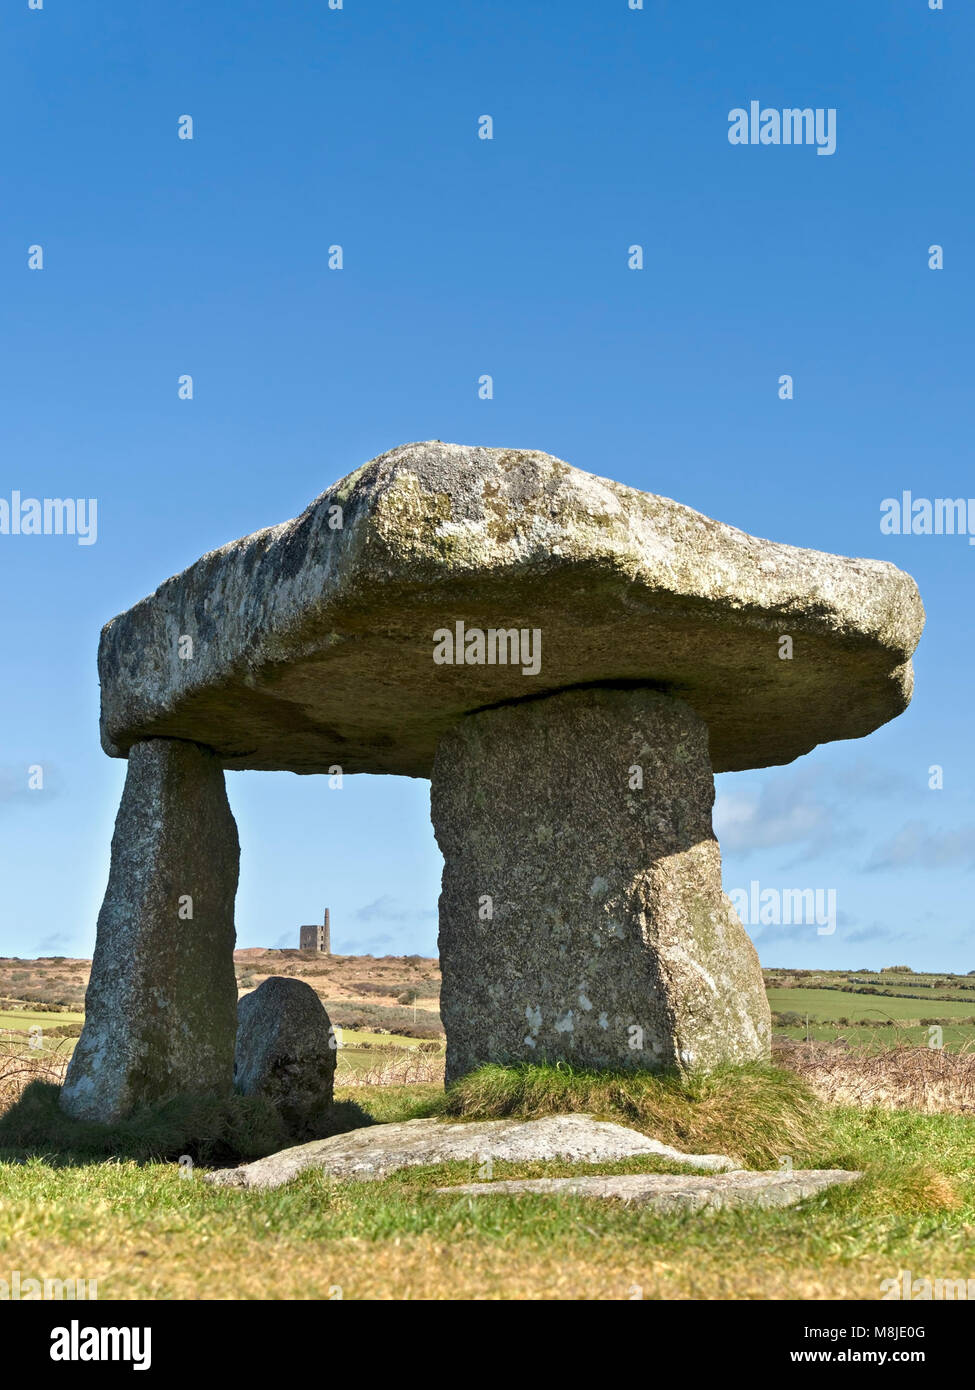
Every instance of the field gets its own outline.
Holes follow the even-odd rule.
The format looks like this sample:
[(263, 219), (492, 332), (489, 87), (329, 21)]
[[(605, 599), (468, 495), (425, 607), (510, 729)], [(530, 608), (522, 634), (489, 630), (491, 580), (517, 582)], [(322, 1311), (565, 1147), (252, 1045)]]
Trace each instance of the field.
[(70, 1056), (81, 1030), (84, 1014), (79, 1012), (41, 1012), (30, 1009), (0, 1011), (0, 1058), (20, 1055), (25, 1049), (41, 1057), (52, 1058)]
[(820, 989), (772, 989), (767, 990), (770, 1005), (773, 1011), (791, 1010), (826, 1020), (854, 1017), (883, 1024), (888, 1020), (902, 1023), (935, 1015), (960, 1020), (975, 1021), (975, 1001), (960, 1002), (936, 1000), (922, 1000), (912, 997), (853, 995)]
[[(338, 1076), (354, 1086), (363, 1082), (404, 1083), (437, 1079), (442, 1073), (443, 1031), (439, 1014), (440, 964), (434, 959), (418, 957), (318, 956), (297, 951), (250, 948), (235, 953), (239, 992), (244, 995), (273, 974), (303, 979), (318, 993), (344, 1042), (338, 1058)], [(975, 976), (924, 974), (906, 970), (864, 971), (794, 971), (771, 968), (764, 971), (773, 1020), (773, 1035), (780, 1040), (832, 1043), (879, 1055), (894, 1045), (943, 1048), (955, 1054), (975, 1050)], [(69, 1056), (84, 1016), (71, 1001), (82, 1001), (91, 963), (84, 959), (48, 958), (36, 960), (0, 959), (0, 1055), (20, 1050), (34, 1028), (34, 1048), (43, 1055)], [(401, 1049), (418, 1047), (429, 1043), (422, 1056), (407, 1058)]]
[[(873, 1299), (906, 1268), (918, 1279), (975, 1279), (975, 1054), (971, 1049), (975, 995), (970, 978), (767, 971), (770, 1002), (777, 1020), (775, 1064), (701, 1078), (591, 1078), (543, 1068), (524, 1074), (499, 1068), (443, 1092), (436, 963), (424, 959), (304, 958), (295, 953), (238, 953), (242, 993), (273, 972), (306, 978), (342, 1019), (336, 1095), (348, 1125), (440, 1114), (454, 1121), (583, 1109), (640, 1129), (685, 1150), (726, 1152), (748, 1167), (840, 1167), (864, 1172), (862, 1180), (785, 1210), (664, 1216), (580, 1197), (450, 1197), (433, 1189), (474, 1179), (473, 1164), (409, 1170), (379, 1182), (336, 1183), (310, 1171), (284, 1189), (266, 1194), (211, 1188), (200, 1179), (216, 1158), (198, 1155), (187, 1181), (182, 1136), (157, 1127), (129, 1159), (79, 1147), (14, 1104), (27, 1079), (57, 1080), (74, 1043), (82, 1015), (53, 994), (71, 995), (80, 969), (52, 984), (40, 962), (16, 962), (33, 996), (20, 1004), (1, 975), (0, 1074), (0, 1262), (33, 1277), (98, 1279), (98, 1298), (630, 1299), (634, 1298)], [(494, 1178), (597, 1172), (682, 1171), (671, 1164), (644, 1158), (611, 1165), (495, 1163)], [(930, 1049), (923, 1019), (944, 1018), (944, 1049)], [(56, 1090), (41, 1091), (42, 1107), (56, 1117)], [(390, 1031), (405, 1012), (411, 1032), (414, 1037)], [(30, 1028), (40, 1028), (43, 1048), (30, 1048)]]
[[(298, 951), (251, 948), (234, 953), (240, 994), (246, 994), (271, 974), (302, 979), (315, 989), (344, 1040), (338, 1061), (339, 1075), (355, 1085), (363, 1081), (408, 1082), (437, 1078), (439, 1065), (429, 1054), (442, 1058), (443, 1031), (439, 1013), (440, 972), (437, 960), (419, 957), (319, 956)], [(776, 1039), (837, 1044), (879, 1054), (897, 1043), (965, 1052), (975, 1048), (975, 977), (916, 973), (908, 970), (862, 971), (790, 971), (771, 968), (764, 971)], [(33, 1027), (35, 1048), (43, 1054), (70, 1055), (79, 1030), (90, 962), (82, 959), (56, 958), (17, 960), (0, 958), (0, 1055), (20, 1050)], [(429, 1053), (408, 1061), (400, 1049), (430, 1044)]]
[[(341, 1040), (336, 1073), (353, 1085), (442, 1079), (443, 1031), (439, 1015), (439, 962), (421, 957), (318, 956), (297, 951), (250, 948), (234, 953), (240, 996), (250, 992), (271, 974), (303, 979), (318, 993)], [(0, 958), (0, 1058), (19, 1054), (27, 1047), (40, 1058), (67, 1059), (73, 1049), (84, 1017), (82, 1010), (91, 961), (75, 958), (42, 958), (35, 960)]]
[(897, 1043), (923, 1047), (942, 1047), (957, 1052), (975, 1048), (975, 980), (967, 976), (922, 975), (911, 972), (784, 972), (764, 971), (776, 1037), (819, 1042), (841, 1042), (857, 1048), (878, 1051)]
[[(966, 1279), (975, 1276), (975, 1118), (820, 1106), (789, 1073), (754, 1068), (743, 1077), (689, 1090), (662, 1087), (648, 1097), (642, 1116), (620, 1111), (607, 1092), (601, 1111), (670, 1140), (734, 1153), (755, 1166), (774, 1166), (784, 1148), (798, 1166), (857, 1167), (864, 1180), (784, 1211), (724, 1212), (668, 1217), (579, 1198), (454, 1197), (435, 1193), (436, 1186), (473, 1179), (471, 1164), (411, 1170), (378, 1183), (333, 1183), (310, 1171), (288, 1187), (267, 1195), (208, 1187), (197, 1168), (188, 1182), (176, 1162), (84, 1161), (80, 1155), (43, 1153), (22, 1162), (22, 1154), (0, 1149), (0, 1244), (5, 1262), (36, 1277), (97, 1278), (99, 1298), (279, 1298), (620, 1299), (645, 1298), (872, 1299), (904, 1268), (921, 1278)], [(347, 1093), (376, 1120), (408, 1118), (437, 1109), (438, 1086), (366, 1088)], [(540, 1176), (585, 1171), (681, 1171), (673, 1165), (642, 1159), (614, 1165), (496, 1164), (494, 1176)], [(569, 1088), (547, 1097), (547, 1108), (571, 1108), (576, 1100)], [(478, 1115), (476, 1091), (468, 1097), (465, 1119)]]
[[(351, 1084), (359, 1084), (364, 1081), (406, 1081), (414, 1077), (435, 1078), (442, 1075), (444, 1048), (443, 1042), (338, 1028), (337, 1077)], [(83, 1022), (83, 1014), (69, 1013), (55, 1015), (25, 1011), (0, 1013), (0, 1058), (37, 1058), (54, 1063), (65, 1062), (71, 1055)]]
[[(439, 1015), (440, 972), (437, 960), (421, 957), (319, 956), (294, 950), (247, 948), (234, 952), (239, 994), (248, 993), (271, 975), (302, 979), (319, 994), (333, 1024), (353, 1032), (397, 1035), (422, 1040), (435, 1040), (444, 1037)], [(42, 1027), (63, 1022), (54, 1012), (75, 1020), (81, 1016), (90, 969), (89, 959), (52, 957), (25, 960), (0, 956), (0, 1027), (21, 1027), (20, 1022), (6, 1022), (22, 1010), (45, 1011)]]
[(38, 1029), (42, 1032), (51, 1033), (72, 1025), (80, 1028), (84, 1017), (83, 1013), (66, 1011), (57, 1013), (41, 1012), (26, 1008), (22, 1010), (12, 1010), (0, 1011), (0, 1029), (7, 1029), (29, 1033), (33, 1029)]

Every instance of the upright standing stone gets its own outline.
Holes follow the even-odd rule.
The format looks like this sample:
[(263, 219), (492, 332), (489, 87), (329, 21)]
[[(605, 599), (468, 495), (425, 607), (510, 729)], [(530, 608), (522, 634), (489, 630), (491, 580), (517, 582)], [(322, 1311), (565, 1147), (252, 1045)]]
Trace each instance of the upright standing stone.
[(128, 771), (113, 838), (109, 882), (98, 922), (97, 939), (87, 996), (85, 1026), (69, 1067), (60, 1103), (73, 1116), (112, 1122), (138, 1107), (178, 1095), (232, 1093), (237, 994), (234, 966), (234, 903), (239, 867), (239, 843), (218, 757), (210, 750), (185, 740), (155, 739), (134, 743), (129, 753)]
[(471, 714), (440, 741), (432, 776), (432, 819), (445, 862), (440, 908), (441, 1006), (447, 1038), (447, 1080), (487, 1062), (568, 1061), (593, 1068), (701, 1067), (768, 1056), (770, 1016), (757, 954), (721, 887), (720, 855), (710, 822), (714, 793), (706, 725), (688, 704), (655, 691), (600, 689), (566, 692)]

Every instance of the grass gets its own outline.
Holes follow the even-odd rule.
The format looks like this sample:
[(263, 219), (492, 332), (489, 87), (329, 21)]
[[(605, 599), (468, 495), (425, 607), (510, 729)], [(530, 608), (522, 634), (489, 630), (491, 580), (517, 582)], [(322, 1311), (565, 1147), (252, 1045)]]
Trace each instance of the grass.
[[(98, 1278), (100, 1298), (626, 1298), (875, 1299), (882, 1281), (908, 1268), (916, 1278), (975, 1278), (975, 1062), (964, 1053), (890, 1047), (890, 1042), (928, 1038), (910, 1019), (975, 1015), (975, 1002), (945, 1000), (914, 977), (883, 976), (879, 985), (918, 990), (919, 999), (797, 987), (769, 990), (773, 1009), (810, 1015), (813, 1038), (847, 1037), (859, 1053), (813, 1046), (796, 1051), (788, 1069), (756, 1067), (683, 1081), (671, 1077), (587, 1073), (563, 1067), (486, 1068), (444, 1092), (433, 1076), (443, 1057), (420, 1051), (417, 1039), (346, 1029), (338, 1059), (336, 1128), (438, 1115), (453, 1121), (585, 1111), (630, 1125), (687, 1151), (729, 1153), (748, 1166), (844, 1167), (864, 1172), (862, 1179), (785, 1210), (662, 1215), (578, 1197), (438, 1196), (435, 1187), (474, 1181), (477, 1165), (453, 1164), (404, 1171), (378, 1183), (335, 1183), (313, 1170), (271, 1194), (212, 1188), (200, 1179), (206, 1166), (279, 1148), (274, 1117), (246, 1105), (183, 1104), (139, 1115), (122, 1128), (67, 1127), (53, 1084), (30, 1090), (26, 1101), (0, 1115), (0, 1276)], [(0, 1048), (0, 1112), (31, 1074), (56, 1082), (74, 1039), (50, 1037), (51, 1028), (79, 1022), (82, 1014), (8, 1009), (0, 1013), (0, 1029), (16, 1030)], [(640, 1157), (615, 1164), (494, 1163), (493, 1179), (599, 1172), (682, 1171), (678, 1166)], [(975, 1038), (971, 1024), (944, 1025), (945, 1048), (963, 1048)], [(351, 1017), (386, 1023), (386, 1013), (346, 1002)], [(44, 1030), (44, 1050), (26, 1051), (26, 1031), (34, 1025)], [(834, 1023), (842, 1017), (877, 1020), (877, 1030)], [(920, 1113), (939, 1096), (946, 1110), (970, 1107), (967, 1113)], [(883, 1098), (911, 1109), (870, 1108)], [(777, 1036), (805, 1036), (798, 1027), (776, 1029)]]
[(84, 1018), (83, 1012), (61, 1011), (53, 1012), (48, 1010), (38, 1011), (25, 1009), (21, 1010), (0, 1010), (0, 1030), (7, 1029), (27, 1031), (33, 1026), (38, 1026), (45, 1030), (71, 1024), (82, 1025)]
[[(773, 1037), (796, 1041), (808, 1041), (829, 1043), (841, 1040), (858, 1049), (874, 1052), (881, 1052), (896, 1044), (920, 1048), (928, 1046), (930, 1035), (928, 1026), (910, 1026), (900, 1022), (893, 1029), (882, 1026), (872, 1028), (863, 1026), (847, 1027), (824, 1023), (814, 1023), (811, 1019), (809, 1026), (774, 1026)], [(975, 1025), (943, 1025), (941, 1038), (945, 1049), (951, 1052), (971, 1051), (975, 1045)]]
[[(824, 1105), (791, 1071), (756, 1066), (694, 1079), (582, 1072), (562, 1067), (484, 1068), (444, 1092), (437, 1085), (337, 1089), (345, 1123), (388, 1122), (434, 1114), (458, 1120), (587, 1111), (631, 1125), (688, 1150), (731, 1153), (751, 1166), (774, 1167), (787, 1155), (795, 1165), (863, 1170), (864, 1179), (784, 1210), (666, 1215), (578, 1197), (455, 1197), (433, 1189), (474, 1180), (474, 1165), (461, 1163), (407, 1170), (380, 1182), (334, 1182), (311, 1170), (286, 1187), (267, 1194), (211, 1187), (200, 1180), (199, 1166), (185, 1181), (174, 1148), (168, 1162), (145, 1158), (147, 1136), (159, 1143), (147, 1116), (127, 1128), (130, 1157), (121, 1157), (117, 1131), (111, 1159), (79, 1150), (80, 1136), (43, 1128), (62, 1123), (53, 1086), (38, 1093), (32, 1138), (23, 1104), (0, 1118), (0, 1265), (28, 1276), (97, 1278), (100, 1298), (821, 1298), (877, 1298), (881, 1281), (909, 1268), (916, 1277), (956, 1279), (975, 1276), (975, 1117)], [(200, 1163), (231, 1147), (247, 1129), (240, 1112), (174, 1112), (165, 1117), (170, 1128), (206, 1125), (205, 1143), (194, 1138)], [(639, 1158), (614, 1164), (494, 1163), (493, 1178), (555, 1176), (584, 1172), (682, 1171), (653, 1159)], [(111, 1136), (88, 1136), (105, 1148)]]
[[(474, 1176), (466, 1163), (411, 1170), (374, 1183), (334, 1183), (311, 1171), (286, 1188), (265, 1194), (212, 1188), (198, 1180), (183, 1181), (177, 1164), (118, 1162), (59, 1166), (41, 1157), (0, 1165), (0, 1240), (4, 1262), (34, 1276), (97, 1277), (100, 1298), (635, 1298), (876, 1298), (882, 1281), (906, 1267), (917, 1277), (970, 1278), (974, 1269), (975, 1122), (964, 1117), (820, 1108), (797, 1096), (792, 1080), (751, 1074), (737, 1091), (726, 1077), (723, 1094), (670, 1086), (666, 1097), (638, 1101), (644, 1116), (668, 1114), (674, 1131), (696, 1133), (702, 1104), (711, 1113), (704, 1148), (719, 1149), (721, 1139), (738, 1133), (750, 1151), (767, 1149), (768, 1137), (745, 1134), (741, 1110), (746, 1097), (761, 1100), (767, 1125), (783, 1114), (811, 1166), (863, 1168), (865, 1179), (789, 1209), (666, 1216), (577, 1197), (463, 1198), (436, 1194), (432, 1188)], [(512, 1075), (505, 1084), (493, 1068), (449, 1103), (473, 1118), (478, 1093), (492, 1112), (546, 1113), (560, 1085), (575, 1097), (596, 1094), (593, 1080)], [(438, 1109), (437, 1089), (393, 1088), (354, 1095), (377, 1122), (409, 1118)], [(559, 1175), (579, 1171), (577, 1164), (495, 1164), (495, 1177)], [(632, 1117), (634, 1102), (613, 1085), (601, 1097), (619, 1118)], [(645, 1171), (656, 1164), (640, 1159), (596, 1170)]]
[(430, 1079), (441, 1079), (443, 1072), (444, 1044), (416, 1038), (346, 1029), (341, 1029), (341, 1045), (337, 1054), (337, 1076), (348, 1080), (363, 1079), (379, 1083), (384, 1073), (403, 1073), (398, 1079), (404, 1082), (421, 1079), (421, 1073), (430, 1072)]
[(794, 1041), (829, 1042), (841, 1040), (858, 1049), (881, 1053), (896, 1043), (926, 1048), (932, 1039), (928, 1024), (922, 1024), (921, 1020), (946, 1020), (940, 1025), (939, 1044), (953, 1053), (975, 1050), (975, 997), (969, 1000), (943, 999), (936, 994), (913, 998), (888, 995), (870, 995), (815, 988), (773, 988), (767, 991), (773, 1014), (773, 1035)]
[(424, 1039), (388, 1033), (380, 1033), (342, 1028), (341, 1031), (342, 1047), (364, 1047), (364, 1046), (385, 1048), (396, 1047), (415, 1048), (423, 1045)]
[(435, 1045), (432, 1051), (422, 1047), (399, 1047), (391, 1045), (383, 1047), (358, 1047), (345, 1046), (338, 1052), (335, 1079), (337, 1085), (357, 1086), (370, 1088), (431, 1083), (443, 1083), (445, 1058), (443, 1046)]
[(975, 1053), (969, 1048), (954, 1050), (904, 1044), (880, 1050), (816, 1042), (789, 1042), (777, 1037), (773, 1043), (773, 1059), (806, 1080), (821, 1101), (834, 1105), (881, 1106), (931, 1113), (938, 1112), (975, 1116)]
[[(53, 1052), (69, 1057), (80, 1034), (84, 1016), (80, 1013), (24, 1010), (0, 1010), (0, 1056), (9, 1056), (21, 1054), (27, 1044), (32, 1051), (49, 1054)], [(31, 1039), (31, 1029), (39, 1030)]]
[[(38, 1079), (26, 1087), (18, 1101), (0, 1115), (0, 1152), (46, 1154), (57, 1162), (84, 1162), (97, 1157), (128, 1158), (141, 1161), (177, 1160), (187, 1155), (196, 1162), (225, 1162), (263, 1156), (293, 1144), (273, 1104), (259, 1098), (235, 1096), (225, 1100), (208, 1097), (185, 1097), (137, 1111), (129, 1118), (111, 1126), (67, 1117), (59, 1108), (60, 1085)], [(370, 1117), (351, 1100), (334, 1106), (332, 1133), (342, 1132), (372, 1122)]]
[(798, 988), (771, 988), (767, 991), (770, 1008), (776, 1012), (794, 1012), (824, 1021), (839, 1018), (881, 1020), (918, 1020), (924, 1016), (964, 1019), (975, 1016), (975, 994), (971, 1001), (948, 1000), (937, 997), (908, 997), (849, 993), (841, 991)]
[(774, 1167), (782, 1155), (803, 1156), (815, 1141), (820, 1112), (809, 1085), (788, 1070), (756, 1064), (741, 1068), (723, 1068), (692, 1078), (636, 1072), (591, 1072), (560, 1065), (502, 1067), (486, 1066), (453, 1084), (440, 1103), (443, 1114), (467, 1118), (531, 1117), (570, 1112), (589, 1113), (642, 1130), (663, 1142), (690, 1152), (725, 1152), (745, 1166)]

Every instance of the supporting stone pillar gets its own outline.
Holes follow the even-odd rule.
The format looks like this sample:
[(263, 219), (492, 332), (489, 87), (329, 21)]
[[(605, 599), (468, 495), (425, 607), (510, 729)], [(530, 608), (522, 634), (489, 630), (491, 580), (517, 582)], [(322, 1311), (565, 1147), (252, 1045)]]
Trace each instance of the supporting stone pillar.
[(134, 744), (129, 753), (127, 776), (113, 837), (109, 881), (100, 914), (83, 1031), (68, 1070), (60, 1104), (71, 1115), (110, 1123), (138, 1107), (181, 1094), (231, 1094), (238, 1001), (234, 965), (234, 903), (239, 867), (239, 841), (225, 791), (222, 764), (212, 751), (192, 742), (155, 738)]
[(448, 1081), (486, 1062), (569, 1062), (592, 1068), (705, 1068), (723, 1061), (741, 1062), (770, 1055), (770, 1015), (756, 951), (721, 887), (720, 852), (710, 823), (714, 792), (706, 726), (686, 702), (648, 690), (593, 688), (497, 707), (469, 716), (443, 737), (436, 755), (431, 784), (432, 820), (445, 863), (440, 904), (440, 951)]

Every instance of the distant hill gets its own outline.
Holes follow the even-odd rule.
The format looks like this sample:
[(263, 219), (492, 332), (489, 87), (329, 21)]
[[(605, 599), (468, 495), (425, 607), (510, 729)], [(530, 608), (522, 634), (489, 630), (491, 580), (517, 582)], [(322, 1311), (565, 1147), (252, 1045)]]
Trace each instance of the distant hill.
[[(302, 978), (320, 995), (333, 1023), (341, 1027), (433, 1039), (444, 1037), (439, 1014), (440, 972), (438, 960), (419, 956), (320, 955), (291, 949), (244, 948), (234, 953), (239, 992), (245, 995), (270, 975)], [(34, 1010), (82, 1011), (91, 963), (89, 959), (60, 957), (25, 959), (0, 957), (0, 1012), (26, 1004)]]
[[(775, 1032), (785, 1037), (830, 1041), (843, 1036), (860, 1045), (890, 1043), (894, 1027), (897, 1040), (930, 1046), (930, 1027), (944, 1027), (944, 1045), (955, 1049), (975, 1045), (975, 977), (888, 967), (872, 971), (831, 971), (779, 968), (763, 970), (773, 1012)], [(320, 995), (333, 1023), (342, 1028), (428, 1039), (444, 1037), (439, 1008), (441, 976), (438, 959), (418, 956), (320, 955), (297, 950), (250, 947), (234, 952), (239, 992), (246, 995), (270, 975), (302, 978)], [(0, 1014), (26, 1006), (36, 1011), (82, 1011), (91, 962), (83, 958), (47, 957), (35, 959), (0, 958)]]

